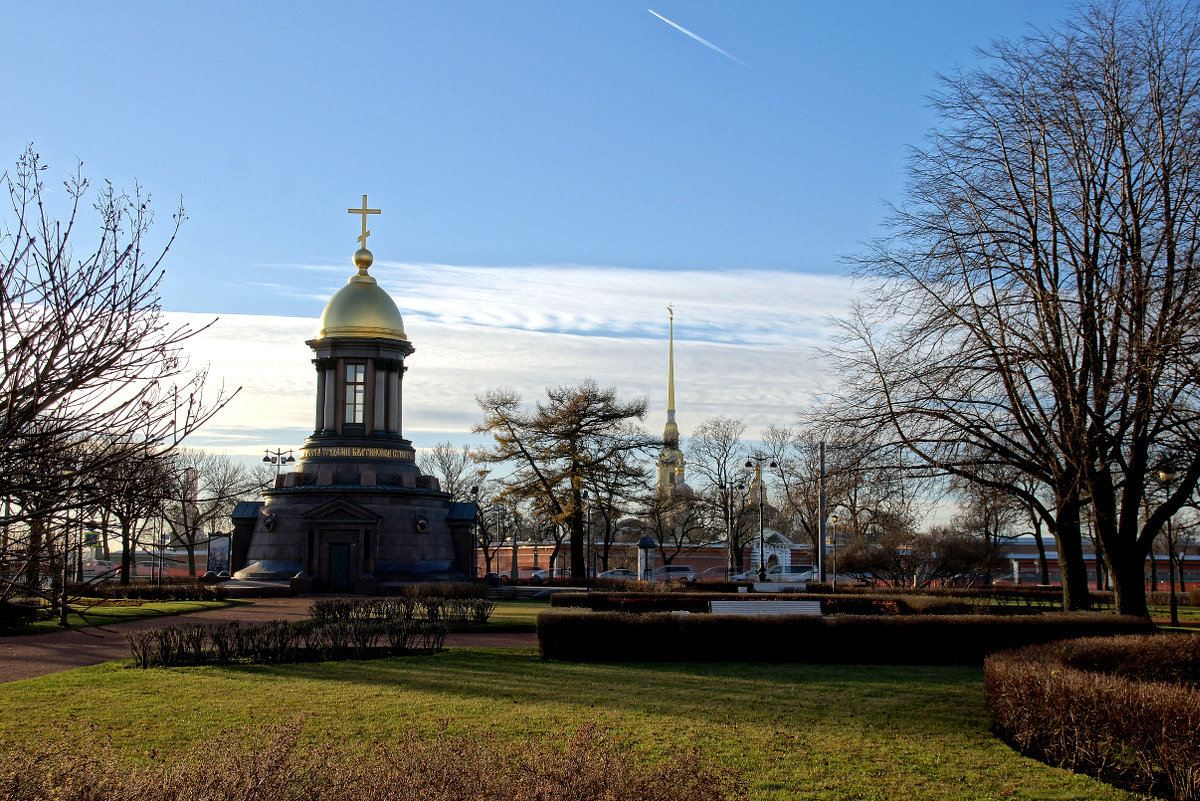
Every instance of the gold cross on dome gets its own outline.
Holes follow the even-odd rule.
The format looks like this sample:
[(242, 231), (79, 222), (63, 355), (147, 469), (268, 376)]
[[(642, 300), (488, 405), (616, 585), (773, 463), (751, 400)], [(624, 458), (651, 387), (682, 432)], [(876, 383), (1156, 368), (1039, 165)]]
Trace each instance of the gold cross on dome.
[(354, 208), (348, 209), (348, 213), (355, 214), (360, 214), (362, 218), (362, 233), (356, 240), (361, 243), (362, 250), (367, 248), (367, 238), (371, 233), (367, 228), (367, 214), (379, 214), (382, 212), (378, 209), (371, 209), (367, 208), (367, 194), (362, 195), (362, 208)]

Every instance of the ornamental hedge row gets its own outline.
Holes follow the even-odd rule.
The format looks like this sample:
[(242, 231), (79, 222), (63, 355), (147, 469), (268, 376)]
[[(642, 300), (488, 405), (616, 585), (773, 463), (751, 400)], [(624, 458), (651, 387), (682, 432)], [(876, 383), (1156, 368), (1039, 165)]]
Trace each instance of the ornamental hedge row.
[[(821, 601), (823, 614), (892, 615), (925, 614), (948, 615), (970, 615), (974, 614), (1007, 615), (1033, 612), (1035, 607), (1003, 606), (989, 603), (984, 599), (969, 600), (937, 595), (867, 594), (830, 594), (804, 593), (801, 599)], [(704, 593), (560, 593), (551, 597), (551, 606), (555, 608), (588, 609), (592, 611), (640, 613), (682, 611), (697, 613), (707, 612), (712, 600), (734, 600), (770, 603), (776, 600), (796, 600), (796, 595), (787, 594)]]
[(422, 620), (356, 620), (319, 623), (314, 621), (246, 623), (232, 621), (207, 625), (188, 623), (153, 629), (126, 631), (124, 635), (136, 667), (142, 668), (190, 665), (244, 663), (259, 664), (377, 658), (397, 655), (434, 653), (442, 649), (448, 631), (445, 623)]
[(993, 717), (993, 731), (1018, 750), (1054, 765), (1093, 775), (1133, 790), (1188, 801), (1200, 799), (1200, 670), (1200, 636), (1186, 633), (1077, 640), (1031, 647), (991, 656), (985, 666), (986, 704)]
[(537, 632), (542, 658), (569, 661), (736, 661), (889, 664), (979, 664), (992, 652), (1072, 637), (1138, 633), (1154, 630), (1149, 620), (1098, 613), (1053, 613), (1042, 615), (985, 616), (811, 616), (747, 617), (734, 615), (594, 612), (569, 610), (544, 612), (537, 617)]

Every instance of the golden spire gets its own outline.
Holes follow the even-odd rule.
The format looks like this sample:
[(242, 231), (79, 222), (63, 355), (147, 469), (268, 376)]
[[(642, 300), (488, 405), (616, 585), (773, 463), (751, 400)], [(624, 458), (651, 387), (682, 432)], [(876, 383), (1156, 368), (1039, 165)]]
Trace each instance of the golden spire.
[(362, 197), (362, 207), (347, 209), (348, 213), (361, 215), (361, 235), (356, 239), (362, 246), (354, 255), (354, 264), (360, 268), (360, 275), (366, 275), (366, 271), (373, 262), (373, 256), (366, 247), (367, 239), (371, 233), (367, 228), (367, 214), (381, 214), (380, 209), (371, 209), (367, 207), (367, 196), (365, 193)]
[(675, 422), (675, 399), (674, 380), (673, 357), (673, 306), (667, 305), (670, 317), (669, 328), (668, 378), (668, 406), (667, 411), (669, 424)]

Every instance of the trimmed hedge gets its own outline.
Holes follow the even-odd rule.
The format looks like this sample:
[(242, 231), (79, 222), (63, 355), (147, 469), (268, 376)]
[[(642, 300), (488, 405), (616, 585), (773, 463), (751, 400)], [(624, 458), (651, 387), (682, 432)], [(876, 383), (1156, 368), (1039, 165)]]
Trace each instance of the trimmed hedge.
[(242, 624), (236, 621), (207, 625), (188, 623), (154, 629), (127, 631), (124, 635), (136, 667), (143, 668), (242, 662), (257, 664), (375, 658), (408, 654), (427, 654), (442, 650), (447, 631), (446, 623), (411, 620), (358, 620), (351, 622), (302, 622), (269, 621), (257, 624)]
[(1184, 633), (1080, 640), (1026, 648), (991, 656), (985, 666), (985, 694), (995, 733), (1025, 754), (1079, 772), (1087, 773), (1140, 792), (1164, 795), (1183, 801), (1200, 800), (1200, 692), (1195, 688), (1200, 660), (1200, 636)]
[(550, 611), (538, 615), (537, 632), (542, 658), (569, 661), (738, 661), (885, 664), (981, 664), (988, 654), (1020, 646), (1073, 637), (1149, 632), (1154, 628), (1148, 619), (1093, 613), (1057, 613), (1023, 616), (807, 616), (749, 617), (730, 615)]
[(229, 597), (229, 590), (220, 584), (207, 584), (194, 577), (164, 577), (160, 583), (141, 581), (123, 585), (115, 581), (72, 583), (68, 586), (68, 592), (71, 597), (82, 597), (116, 599), (134, 599), (148, 601), (201, 601), (224, 600)]
[[(821, 601), (823, 614), (886, 615), (910, 615), (914, 614), (937, 615), (1008, 615), (1035, 612), (1033, 607), (999, 606), (977, 598), (974, 603), (943, 596), (888, 594), (829, 594), (803, 593), (803, 600)], [(588, 609), (592, 611), (642, 613), (681, 611), (696, 613), (708, 612), (712, 600), (750, 600), (767, 603), (777, 600), (795, 600), (795, 594), (757, 593), (634, 593), (592, 592), (588, 593), (559, 593), (551, 597), (551, 607), (557, 608)]]

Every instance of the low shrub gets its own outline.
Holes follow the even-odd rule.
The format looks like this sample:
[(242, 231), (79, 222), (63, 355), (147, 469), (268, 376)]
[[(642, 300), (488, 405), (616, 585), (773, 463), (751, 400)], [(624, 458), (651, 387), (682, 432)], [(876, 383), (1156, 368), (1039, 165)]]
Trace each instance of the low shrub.
[(194, 577), (165, 577), (159, 582), (132, 582), (126, 586), (114, 581), (72, 583), (68, 587), (68, 593), (73, 597), (114, 599), (119, 598), (149, 601), (201, 601), (224, 600), (229, 597), (229, 590), (221, 584), (207, 584)]
[(9, 600), (0, 600), (0, 628), (19, 626), (34, 622), (38, 616), (40, 607), (35, 601), (24, 602)]
[(436, 582), (405, 585), (401, 591), (401, 596), (406, 598), (421, 599), (433, 598), (450, 599), (468, 599), (477, 598), (481, 599), (487, 597), (487, 586), (481, 583), (471, 582)]
[(189, 749), (171, 752), (170, 758), (130, 764), (126, 755), (92, 733), (43, 746), (34, 754), (10, 747), (0, 752), (0, 797), (31, 801), (177, 801), (181, 799), (260, 799), (264, 801), (306, 801), (317, 798), (356, 801), (427, 798), (442, 801), (609, 801), (616, 798), (644, 801), (724, 801), (745, 796), (745, 781), (702, 760), (698, 751), (679, 751), (650, 766), (602, 730), (588, 725), (567, 738), (547, 735), (536, 741), (507, 742), (497, 735), (453, 736), (446, 733), (424, 740), (410, 733), (395, 740), (350, 748), (326, 742), (301, 745), (301, 725), (295, 722), (286, 725), (249, 730), (205, 741)]
[(1200, 693), (1195, 686), (1200, 654), (1200, 637), (1190, 634), (1170, 634), (1079, 640), (1032, 647), (990, 656), (985, 666), (985, 696), (996, 734), (1022, 752), (1059, 766), (1094, 775), (1143, 793), (1166, 794), (1180, 801), (1200, 800)]
[[(1157, 591), (1147, 592), (1147, 604), (1154, 606), (1167, 607), (1170, 603), (1171, 594), (1169, 589), (1164, 591)], [(1180, 591), (1176, 593), (1176, 601), (1178, 606), (1190, 606), (1194, 605), (1190, 593), (1192, 591), (1184, 592)]]
[(552, 611), (539, 614), (536, 625), (542, 658), (572, 661), (731, 661), (884, 664), (980, 664), (990, 652), (1071, 637), (1152, 631), (1149, 620), (1098, 613), (1052, 613), (1041, 615), (988, 616), (870, 615), (747, 617), (731, 615)]
[(431, 595), (422, 597), (348, 598), (317, 599), (310, 607), (311, 619), (318, 623), (369, 621), (380, 623), (415, 620), (440, 621), (451, 627), (458, 627), (486, 624), (496, 605), (485, 597), (451, 598)]
[(187, 623), (153, 629), (129, 631), (124, 633), (135, 666), (140, 668), (233, 663), (269, 664), (302, 661), (328, 661), (350, 658), (364, 659), (415, 653), (429, 654), (442, 650), (447, 632), (447, 624), (429, 620), (376, 620), (358, 618), (351, 620), (303, 621), (299, 623), (272, 621), (256, 624), (243, 624), (235, 621), (208, 625)]

